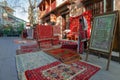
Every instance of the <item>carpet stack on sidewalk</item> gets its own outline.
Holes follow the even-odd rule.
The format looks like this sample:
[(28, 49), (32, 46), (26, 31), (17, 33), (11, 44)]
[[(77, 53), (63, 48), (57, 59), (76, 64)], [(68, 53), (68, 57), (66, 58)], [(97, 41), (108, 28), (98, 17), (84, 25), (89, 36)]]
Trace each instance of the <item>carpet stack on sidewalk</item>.
[(83, 61), (80, 60), (82, 59), (81, 57), (76, 51), (60, 47), (56, 49), (50, 48), (52, 49), (45, 50), (39, 49), (39, 45), (38, 47), (37, 43), (22, 43), (22, 45), (20, 45), (19, 49), (16, 50), (16, 63), (18, 74), (19, 80), (84, 80), (82, 79), (87, 80), (92, 76), (98, 71), (100, 70), (100, 67)]

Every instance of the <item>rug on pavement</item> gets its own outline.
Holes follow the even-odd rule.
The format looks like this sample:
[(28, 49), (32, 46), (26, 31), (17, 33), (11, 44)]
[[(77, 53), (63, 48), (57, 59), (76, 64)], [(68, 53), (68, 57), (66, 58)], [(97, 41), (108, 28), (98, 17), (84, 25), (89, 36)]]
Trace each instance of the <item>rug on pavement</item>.
[(16, 51), (16, 55), (24, 54), (33, 52), (40, 51), (40, 50), (37, 44), (31, 44), (27, 45), (21, 45), (19, 50), (18, 48)]
[(83, 61), (78, 61), (74, 63), (67, 65), (57, 61), (55, 62), (54, 62), (50, 64), (34, 69), (25, 71), (25, 73), (27, 80), (89, 80), (90, 78), (91, 77), (97, 72), (100, 70), (100, 67)]
[(40, 51), (40, 49), (36, 48), (30, 48), (28, 49), (17, 49), (16, 51), (16, 55), (24, 54), (34, 52)]
[(21, 44), (20, 49), (24, 49), (35, 48), (39, 48), (38, 44), (31, 44), (27, 45), (22, 45)]
[(24, 40), (20, 39), (16, 39), (15, 38), (14, 43), (19, 44), (31, 43), (35, 43), (37, 41), (31, 40)]
[(77, 51), (77, 49), (78, 45), (76, 41), (64, 40), (60, 40), (61, 45), (62, 44), (61, 48), (65, 48), (70, 49), (76, 51)]
[(61, 61), (61, 62), (69, 64), (70, 63), (74, 62), (75, 61), (79, 61), (81, 59), (80, 55), (76, 53), (76, 52), (69, 49), (65, 49), (57, 48), (59, 49), (54, 49), (46, 51), (46, 53), (53, 56)]
[(57, 59), (54, 59), (56, 58), (50, 56), (44, 52), (43, 51), (39, 51), (37, 52), (33, 52), (30, 54), (26, 54), (16, 55), (16, 63), (18, 74), (19, 79), (22, 80), (26, 80), (24, 76), (24, 71), (32, 69), (37, 68), (41, 66), (43, 66), (50, 63), (57, 61)]

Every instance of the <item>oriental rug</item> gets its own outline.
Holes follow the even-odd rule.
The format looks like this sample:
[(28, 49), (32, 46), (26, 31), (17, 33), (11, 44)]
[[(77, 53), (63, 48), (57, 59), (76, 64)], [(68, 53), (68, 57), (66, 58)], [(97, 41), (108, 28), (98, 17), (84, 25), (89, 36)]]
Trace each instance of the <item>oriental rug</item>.
[(26, 49), (17, 49), (16, 51), (16, 55), (25, 54), (29, 53), (34, 52), (40, 51), (40, 49), (36, 48), (30, 48)]
[(38, 48), (40, 47), (36, 44), (30, 44), (28, 45), (22, 45), (21, 44), (20, 49), (27, 49), (34, 48)]
[(33, 40), (29, 40), (25, 39), (25, 40), (20, 39), (16, 39), (15, 38), (14, 43), (18, 44), (22, 44), (31, 43), (35, 43), (37, 42)]
[(19, 80), (26, 80), (24, 73), (24, 71), (36, 68), (49, 64), (58, 60), (56, 59), (55, 58), (50, 56), (44, 52), (43, 51), (39, 51), (37, 52), (31, 52), (30, 54), (26, 54), (16, 55), (16, 63), (17, 69)]
[(77, 52), (78, 43), (77, 45), (77, 43), (79, 42), (67, 40), (60, 40), (61, 45), (62, 44), (61, 48), (65, 48), (73, 50)]
[(34, 69), (25, 71), (25, 73), (27, 80), (89, 80), (94, 74), (100, 70), (100, 67), (83, 61), (80, 61), (67, 65), (57, 61), (55, 62), (54, 62), (50, 64)]
[(65, 49), (57, 48), (59, 49), (54, 49), (46, 51), (46, 54), (47, 52), (50, 56), (51, 55), (61, 61), (61, 62), (69, 64), (73, 62), (78, 61), (81, 59), (80, 55), (76, 53), (76, 52), (69, 49)]
[(39, 51), (40, 51), (39, 46), (36, 44), (31, 44), (27, 45), (21, 45), (19, 50), (18, 48), (16, 51), (16, 55), (28, 53)]

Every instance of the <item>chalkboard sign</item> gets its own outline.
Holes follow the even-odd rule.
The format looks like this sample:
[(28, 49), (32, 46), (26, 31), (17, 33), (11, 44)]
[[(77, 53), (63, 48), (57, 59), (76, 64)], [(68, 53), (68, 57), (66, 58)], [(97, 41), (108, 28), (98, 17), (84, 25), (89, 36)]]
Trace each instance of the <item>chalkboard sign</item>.
[(93, 21), (93, 25), (92, 30), (90, 41), (89, 49), (100, 51), (108, 53), (110, 53), (111, 48), (114, 35), (114, 32), (116, 24), (117, 13), (113, 12), (114, 13), (105, 14), (94, 17)]

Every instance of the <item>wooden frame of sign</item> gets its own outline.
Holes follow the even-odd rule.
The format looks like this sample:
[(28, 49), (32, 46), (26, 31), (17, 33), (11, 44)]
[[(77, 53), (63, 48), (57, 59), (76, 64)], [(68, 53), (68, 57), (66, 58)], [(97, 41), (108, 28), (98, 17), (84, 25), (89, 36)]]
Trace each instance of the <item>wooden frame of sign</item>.
[(115, 12), (106, 13), (98, 15), (96, 15), (93, 19), (93, 25), (92, 29), (91, 36), (89, 44), (88, 51), (86, 57), (86, 62), (88, 59), (88, 53), (92, 51), (94, 51), (100, 54), (100, 53), (105, 54), (106, 54), (110, 57), (108, 57), (108, 61), (106, 69), (107, 71), (109, 68), (110, 61), (111, 59), (111, 55), (113, 48), (114, 41), (116, 30), (118, 18), (118, 11), (113, 11)]
[(113, 51), (118, 52), (119, 54), (119, 62), (120, 64), (120, 10), (118, 10), (118, 14), (117, 27), (116, 31), (115, 36), (113, 47)]

